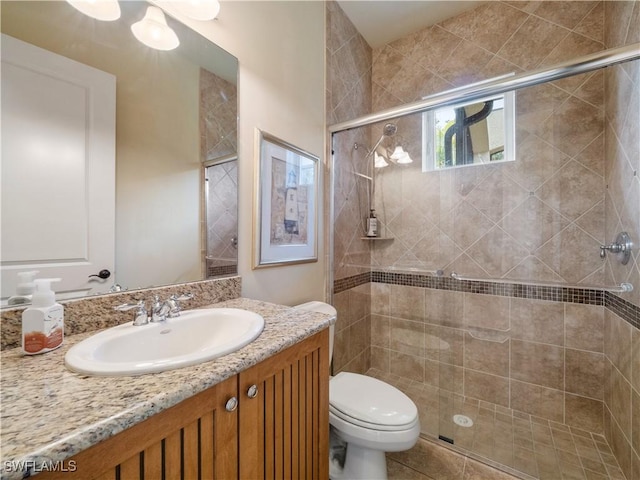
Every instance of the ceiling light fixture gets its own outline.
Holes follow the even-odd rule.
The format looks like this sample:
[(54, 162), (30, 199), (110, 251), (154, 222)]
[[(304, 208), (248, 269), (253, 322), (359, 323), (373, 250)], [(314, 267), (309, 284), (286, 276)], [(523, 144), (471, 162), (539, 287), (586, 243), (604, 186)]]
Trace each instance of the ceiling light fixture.
[(159, 50), (171, 50), (176, 48), (180, 43), (176, 34), (167, 24), (163, 11), (159, 7), (149, 6), (143, 19), (133, 24), (131, 28), (134, 35), (140, 42), (152, 48)]
[(117, 0), (66, 0), (69, 4), (82, 13), (97, 20), (106, 21), (113, 21), (121, 17), (121, 12), (119, 4)]
[(192, 19), (203, 21), (212, 20), (217, 16), (220, 10), (220, 4), (218, 0), (184, 0), (178, 1), (170, 2), (173, 7), (180, 13)]

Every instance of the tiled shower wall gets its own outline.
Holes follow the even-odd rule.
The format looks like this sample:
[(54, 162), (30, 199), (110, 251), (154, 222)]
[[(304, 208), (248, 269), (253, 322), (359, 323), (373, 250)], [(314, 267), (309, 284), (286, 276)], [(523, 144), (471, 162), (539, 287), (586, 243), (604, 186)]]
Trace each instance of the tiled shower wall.
[[(396, 121), (402, 144), (415, 161), (407, 168), (394, 165), (377, 171), (376, 210), (380, 214), (384, 234), (394, 241), (374, 243), (372, 263), (382, 266), (417, 266), (427, 270), (455, 271), (470, 277), (594, 284), (602, 285), (605, 266), (597, 254), (604, 239), (603, 102), (603, 72), (595, 72), (516, 91), (516, 162), (460, 168), (441, 172), (422, 173), (422, 117), (416, 114)], [(373, 111), (377, 111), (444, 90), (512, 72), (519, 73), (545, 67), (603, 49), (603, 2), (490, 2), (373, 51)]]
[[(619, 229), (638, 230), (640, 203), (638, 192), (638, 70), (628, 65), (528, 89), (542, 95), (535, 100), (524, 90), (517, 101), (523, 126), (519, 128), (519, 164), (480, 171), (470, 167), (427, 182), (417, 169), (399, 180), (391, 173), (379, 175), (383, 205), (377, 205), (393, 242), (387, 245), (360, 240), (361, 197), (352, 173), (363, 153), (353, 149), (354, 142), (378, 139), (382, 125), (336, 135), (334, 268), (337, 305), (339, 316), (333, 369), (363, 372), (373, 367), (430, 385), (437, 385), (549, 419), (605, 433), (628, 479), (640, 475), (640, 425), (640, 335), (638, 331), (638, 251), (625, 270), (597, 259), (598, 244), (611, 241)], [(373, 52), (372, 112), (404, 103), (431, 93), (510, 71), (530, 70), (604, 48), (638, 41), (638, 2), (490, 2), (478, 8)], [(637, 287), (624, 304), (609, 294), (594, 301), (579, 298), (566, 301), (481, 294), (451, 285), (449, 289), (414, 287), (412, 281), (394, 283), (379, 277), (353, 265), (367, 265), (372, 251), (374, 265), (419, 265), (426, 269), (445, 268), (476, 276), (607, 284), (629, 281)], [(418, 120), (400, 119), (396, 122), (414, 160), (421, 158), (416, 136)], [(506, 248), (515, 247), (519, 254), (493, 265), (490, 244), (497, 242)], [(329, 29), (342, 28), (353, 33), (335, 4), (330, 19), (340, 17), (342, 24), (328, 22)], [(330, 79), (343, 76), (342, 61), (329, 64)], [(479, 225), (487, 239), (482, 243), (471, 225)], [(566, 255), (569, 244), (581, 247)]]
[(201, 161), (214, 160), (237, 153), (237, 86), (204, 69), (200, 69), (200, 113)]
[[(640, 239), (640, 60), (608, 68), (605, 73), (605, 147), (604, 166), (606, 186), (605, 209), (606, 241), (610, 243), (618, 232), (626, 230), (637, 246)], [(605, 434), (627, 478), (640, 479), (640, 332), (638, 323), (634, 327), (613, 312), (608, 309), (605, 316), (605, 353), (604, 420)], [(604, 40), (606, 48), (640, 42), (640, 2), (605, 2), (605, 17)], [(640, 307), (640, 250), (636, 248), (628, 265), (622, 266), (610, 256), (606, 264), (605, 279), (606, 283), (631, 282), (636, 288), (633, 292), (619, 296)]]
[[(232, 238), (237, 237), (237, 161), (230, 161), (209, 169), (210, 174), (207, 184), (207, 195), (206, 216), (203, 223), (203, 243), (207, 247), (203, 253), (205, 278), (237, 273), (237, 249)], [(201, 162), (214, 160), (227, 159), (237, 154), (237, 86), (206, 70), (200, 69), (200, 132)]]
[[(334, 252), (333, 262), (335, 278), (350, 278), (369, 271), (366, 267), (352, 267), (345, 264), (370, 265), (369, 245), (361, 241), (362, 231), (362, 206), (366, 204), (366, 185), (363, 180), (353, 175), (354, 171), (366, 171), (366, 148), (354, 149), (355, 144), (370, 145), (368, 129), (363, 128), (347, 132), (337, 137), (333, 148), (338, 159), (333, 167), (335, 192), (333, 200), (334, 217), (326, 223), (333, 226), (328, 231), (333, 232)], [(327, 124), (334, 124), (367, 114), (372, 111), (371, 78), (372, 50), (335, 1), (327, 1), (327, 45), (326, 49), (327, 67)], [(367, 284), (354, 287), (342, 297), (351, 299), (353, 315), (340, 315), (336, 327), (334, 355), (334, 365), (347, 366), (350, 371), (367, 371), (370, 354), (370, 336), (369, 297)], [(340, 311), (345, 311), (345, 305), (339, 306), (337, 296), (334, 301)]]

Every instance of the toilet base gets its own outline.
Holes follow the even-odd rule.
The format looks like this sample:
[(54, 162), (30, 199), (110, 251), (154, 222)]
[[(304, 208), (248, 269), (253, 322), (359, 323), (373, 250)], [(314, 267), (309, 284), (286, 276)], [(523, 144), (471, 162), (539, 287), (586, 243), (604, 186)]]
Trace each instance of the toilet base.
[(344, 467), (340, 472), (332, 471), (331, 480), (387, 480), (387, 472), (386, 455), (384, 451), (361, 447), (352, 443), (348, 443)]

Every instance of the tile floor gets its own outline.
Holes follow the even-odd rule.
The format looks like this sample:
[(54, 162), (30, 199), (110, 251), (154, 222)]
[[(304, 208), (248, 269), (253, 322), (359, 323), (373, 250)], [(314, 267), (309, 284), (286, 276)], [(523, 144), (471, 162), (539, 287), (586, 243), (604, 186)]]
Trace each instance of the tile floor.
[[(473, 479), (514, 479), (510, 474), (522, 479), (559, 480), (626, 480), (604, 436), (571, 427), (491, 404), (450, 394), (419, 384), (381, 374), (372, 369), (368, 374), (386, 381), (398, 387), (414, 400), (419, 409), (423, 438), (411, 451), (389, 454), (389, 477), (397, 480), (404, 479), (462, 480)], [(473, 421), (472, 427), (457, 426), (452, 420), (453, 414), (463, 414)], [(439, 434), (455, 440), (453, 446), (437, 439)], [(497, 467), (502, 471), (494, 470), (491, 466)]]
[(391, 453), (387, 454), (388, 480), (516, 480), (517, 478), (507, 473), (500, 471), (426, 439), (420, 438), (414, 448), (406, 452)]

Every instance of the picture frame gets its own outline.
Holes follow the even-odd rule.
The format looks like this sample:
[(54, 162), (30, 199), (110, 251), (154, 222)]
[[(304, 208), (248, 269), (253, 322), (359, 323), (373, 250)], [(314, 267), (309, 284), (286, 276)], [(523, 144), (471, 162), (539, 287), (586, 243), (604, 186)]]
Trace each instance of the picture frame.
[(256, 163), (256, 172), (254, 244), (254, 268), (314, 262), (318, 261), (317, 252), (318, 171), (319, 157), (260, 130), (256, 129), (256, 149), (258, 156)]

